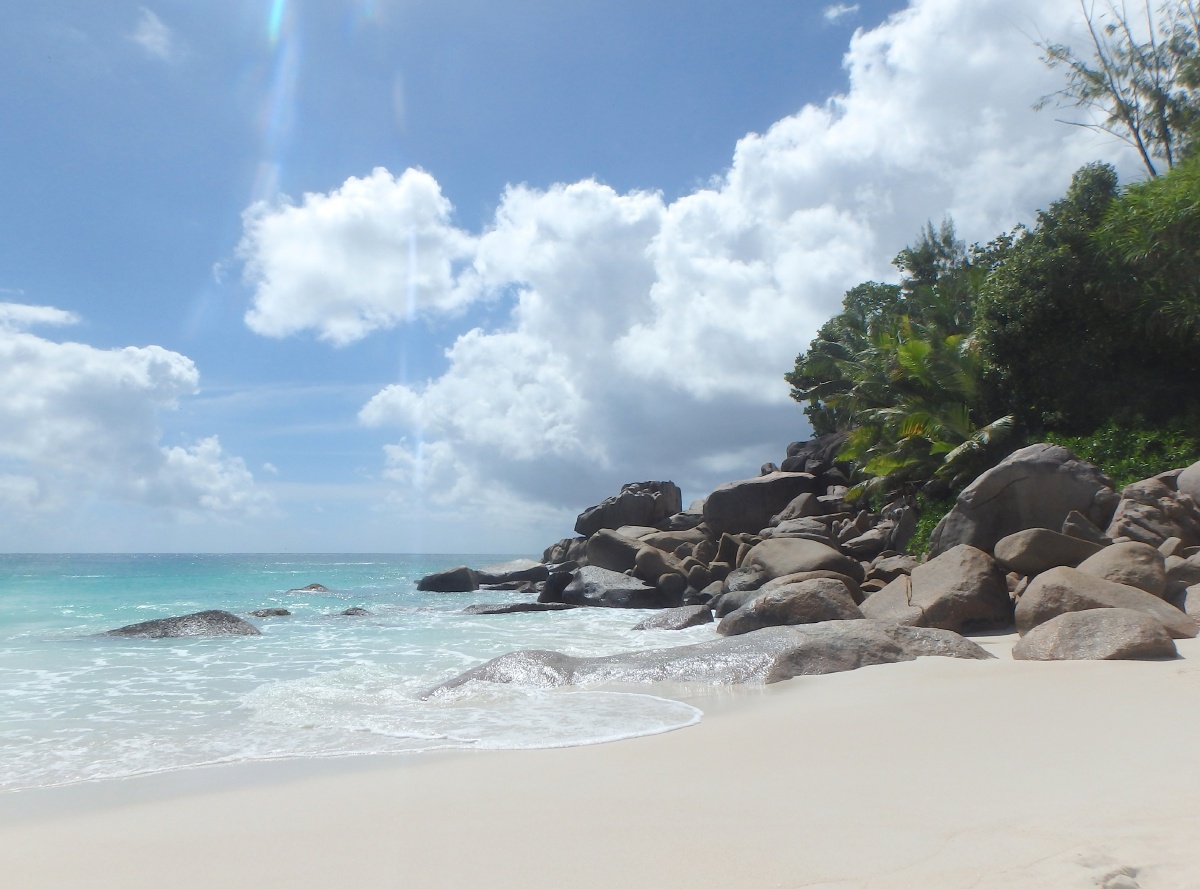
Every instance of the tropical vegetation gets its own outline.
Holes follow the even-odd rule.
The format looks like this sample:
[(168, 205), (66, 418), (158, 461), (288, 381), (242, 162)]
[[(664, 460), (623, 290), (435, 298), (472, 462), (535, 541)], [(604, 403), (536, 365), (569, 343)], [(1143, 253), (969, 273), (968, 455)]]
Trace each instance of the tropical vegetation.
[(1104, 467), (1122, 484), (1150, 473), (1161, 461), (1190, 462), (1200, 458), (1200, 155), (1200, 8), (1195, 0), (1174, 0), (1147, 16), (1148, 35), (1140, 40), (1123, 7), (1109, 6), (1105, 17), (1083, 7), (1094, 45), (1086, 58), (1061, 45), (1042, 45), (1047, 65), (1067, 68), (1067, 84), (1056, 98), (1104, 112), (1101, 127), (1136, 146), (1149, 177), (1122, 189), (1113, 168), (1097, 162), (1077, 171), (1065, 195), (1026, 225), (970, 248), (958, 240), (951, 220), (929, 226), (894, 261), (901, 283), (865, 282), (846, 292), (841, 311), (822, 327), (785, 377), (817, 435), (839, 432), (846, 440), (840, 455), (853, 469), (851, 496), (920, 498), (928, 511), (1014, 449), (1031, 440), (1055, 439)]

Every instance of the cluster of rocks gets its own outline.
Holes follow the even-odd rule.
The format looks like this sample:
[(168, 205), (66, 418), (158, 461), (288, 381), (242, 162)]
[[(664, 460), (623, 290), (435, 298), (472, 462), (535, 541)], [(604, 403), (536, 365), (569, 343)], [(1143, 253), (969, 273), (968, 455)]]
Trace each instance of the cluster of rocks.
[[(97, 635), (111, 637), (156, 639), (171, 638), (230, 636), (262, 636), (259, 629), (243, 618), (228, 611), (217, 609), (210, 609), (183, 615), (154, 619), (119, 627)], [(275, 618), (292, 616), (292, 611), (282, 607), (266, 607), (248, 612), (249, 616), (259, 618)], [(360, 606), (354, 606), (327, 616), (332, 617), (360, 617), (373, 616), (372, 612)], [(318, 583), (313, 583), (301, 588), (289, 589), (287, 593), (320, 592), (330, 592), (328, 588)]]
[[(664, 609), (638, 624), (636, 629), (679, 629), (715, 620), (722, 641), (610, 659), (571, 659), (540, 653), (539, 677), (630, 677), (631, 672), (680, 679), (705, 673), (694, 659), (759, 664), (741, 671), (759, 678), (781, 678), (791, 669), (816, 673), (848, 660), (822, 655), (815, 666), (788, 656), (793, 667), (764, 666), (789, 645), (814, 650), (809, 639), (816, 626), (826, 647), (836, 639), (853, 651), (872, 638), (902, 660), (904, 647), (883, 640), (881, 626), (933, 630), (954, 635), (1018, 631), (1014, 657), (1030, 660), (1168, 658), (1176, 655), (1175, 639), (1197, 636), (1200, 595), (1200, 464), (1154, 476), (1117, 491), (1104, 473), (1059, 446), (1040, 444), (1020, 449), (967, 487), (933, 533), (929, 555), (921, 561), (903, 553), (918, 518), (910, 503), (892, 503), (876, 514), (847, 509), (844, 470), (833, 460), (838, 442), (829, 439), (793, 444), (782, 467), (767, 463), (759, 477), (725, 484), (684, 511), (668, 512), (680, 502), (678, 488), (669, 482), (638, 482), (580, 515), (576, 536), (556, 543), (544, 555), (545, 576), (525, 581), (546, 607), (589, 606)], [(529, 675), (531, 654), (518, 652), (479, 667), (473, 678)], [(792, 631), (758, 642), (736, 641), (781, 626)], [(946, 647), (951, 656), (980, 656), (972, 648)]]

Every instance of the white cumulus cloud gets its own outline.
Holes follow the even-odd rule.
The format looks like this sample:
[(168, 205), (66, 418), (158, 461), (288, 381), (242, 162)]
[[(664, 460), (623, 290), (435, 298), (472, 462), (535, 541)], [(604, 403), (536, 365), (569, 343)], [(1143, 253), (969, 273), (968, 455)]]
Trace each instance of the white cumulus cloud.
[(732, 474), (754, 475), (760, 462), (780, 459), (787, 440), (805, 434), (800, 408), (789, 401), (782, 375), (853, 284), (892, 277), (890, 261), (926, 224), (950, 214), (967, 240), (986, 240), (1024, 220), (1062, 194), (1074, 169), (1096, 159), (1112, 159), (1128, 174), (1137, 168), (1125, 147), (1030, 109), (1059, 82), (1040, 62), (1035, 36), (1070, 41), (1081, 36), (1075, 0), (913, 0), (909, 8), (851, 39), (844, 61), (850, 88), (738, 141), (727, 170), (706, 187), (668, 203), (657, 193), (622, 194), (597, 181), (507, 189), (489, 226), (477, 234), (459, 229), (435, 180), (423, 171), (375, 172), (324, 195), (306, 195), (300, 205), (256, 206), (248, 212), (242, 250), (255, 297), (246, 321), (258, 332), (278, 336), (309, 330), (339, 345), (398, 324), (418, 313), (456, 313), (481, 300), (507, 299), (503, 320), (464, 332), (447, 351), (448, 367), (433, 380), (387, 386), (362, 409), (364, 423), (396, 426), (405, 439), (387, 450), (387, 471), (397, 483), (459, 491), (488, 487), (532, 502), (584, 506), (628, 480), (672, 477), (693, 497)]
[(341, 346), (361, 338), (374, 329), (390, 327), (423, 311), (452, 311), (466, 301), (455, 285), (453, 265), (468, 254), (470, 239), (450, 224), (451, 205), (431, 175), (411, 168), (397, 177), (378, 167), (368, 178), (351, 178), (330, 194), (306, 194), (300, 206), (258, 203), (246, 210), (240, 254), (246, 259), (245, 277), (255, 288), (255, 301), (245, 321), (257, 333), (278, 337), (314, 328), (322, 338)]
[(241, 515), (260, 511), (270, 505), (266, 494), (256, 488), (241, 459), (225, 454), (214, 436), (190, 446), (161, 446), (157, 412), (175, 407), (180, 398), (197, 392), (199, 375), (190, 358), (156, 346), (102, 350), (80, 343), (51, 341), (20, 328), (35, 323), (68, 323), (76, 317), (50, 307), (0, 304), (0, 500), (28, 508), (56, 509), (66, 506), (73, 497), (86, 492), (173, 511)]

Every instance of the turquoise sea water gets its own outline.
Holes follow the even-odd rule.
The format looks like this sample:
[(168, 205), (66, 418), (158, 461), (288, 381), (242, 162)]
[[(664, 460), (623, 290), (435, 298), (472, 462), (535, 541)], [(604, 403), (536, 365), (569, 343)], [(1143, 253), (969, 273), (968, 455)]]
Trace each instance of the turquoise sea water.
[[(462, 615), (467, 604), (528, 600), (525, 594), (489, 591), (466, 594), (421, 593), (414, 588), (419, 576), (460, 563), (480, 566), (509, 556), (297, 555), (69, 555), (0, 555), (0, 791), (123, 776), (211, 763), (285, 757), (336, 756), (448, 748), (510, 748), (576, 745), (657, 732), (693, 723), (701, 715), (693, 706), (651, 695), (582, 689), (543, 690), (473, 683), (452, 694), (421, 701), (419, 692), (505, 651), (537, 647), (590, 656), (711, 639), (712, 625), (681, 632), (631, 632), (641, 613), (614, 608), (486, 616)], [(286, 607), (292, 617), (250, 618), (263, 636), (156, 640), (98, 637), (94, 634), (130, 623), (214, 608), (241, 614), (267, 607)], [(368, 608), (370, 617), (336, 616), (351, 605)], [(288, 592), (315, 582), (330, 588), (328, 593)]]

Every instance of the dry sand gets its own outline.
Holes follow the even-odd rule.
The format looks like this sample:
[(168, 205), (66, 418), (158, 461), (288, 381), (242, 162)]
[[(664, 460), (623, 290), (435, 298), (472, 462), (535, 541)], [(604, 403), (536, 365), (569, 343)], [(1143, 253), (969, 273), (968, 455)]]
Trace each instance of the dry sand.
[(1182, 660), (1147, 663), (1020, 663), (1007, 658), (1013, 636), (979, 640), (1002, 657), (989, 663), (929, 658), (830, 676), (800, 678), (765, 689), (712, 692), (697, 701), (707, 714), (700, 725), (662, 735), (585, 748), (422, 755), (337, 761), (252, 764), (0, 795), (0, 887), (58, 887), (290, 887), (505, 887), (571, 889), (594, 887), (923, 887), (1092, 887), (1158, 889), (1200, 886), (1200, 641), (1181, 642)]

